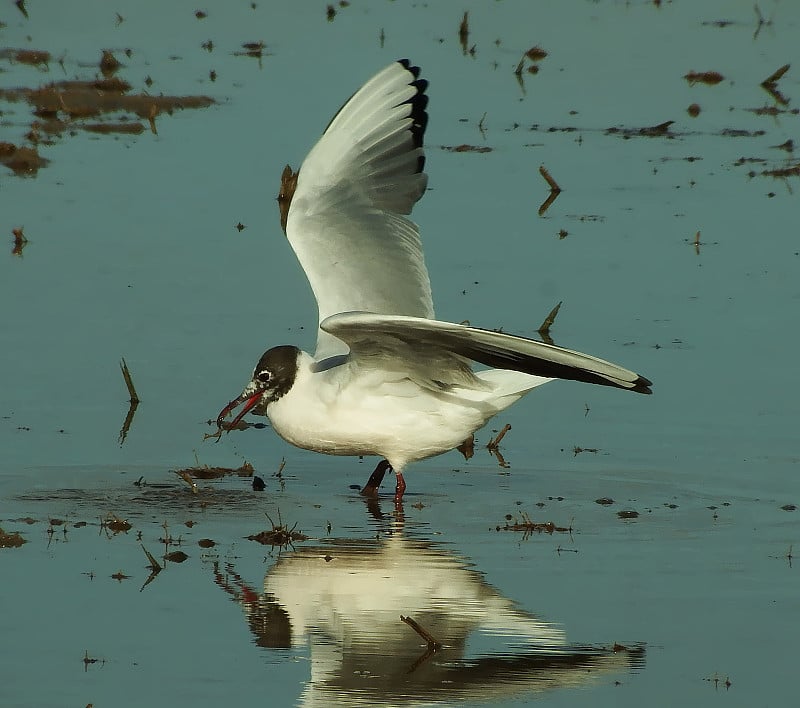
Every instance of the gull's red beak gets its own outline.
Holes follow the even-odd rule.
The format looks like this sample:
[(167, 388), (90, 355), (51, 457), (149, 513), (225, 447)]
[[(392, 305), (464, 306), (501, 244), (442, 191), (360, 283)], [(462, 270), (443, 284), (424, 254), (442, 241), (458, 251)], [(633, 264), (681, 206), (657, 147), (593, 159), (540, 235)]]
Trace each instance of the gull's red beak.
[(255, 392), (244, 392), (238, 397), (228, 403), (219, 414), (216, 421), (219, 428), (223, 428), (224, 419), (235, 409), (244, 402), (243, 408), (229, 424), (225, 424), (225, 428), (230, 429), (235, 428), (248, 412), (254, 408), (259, 402), (264, 391), (259, 390)]

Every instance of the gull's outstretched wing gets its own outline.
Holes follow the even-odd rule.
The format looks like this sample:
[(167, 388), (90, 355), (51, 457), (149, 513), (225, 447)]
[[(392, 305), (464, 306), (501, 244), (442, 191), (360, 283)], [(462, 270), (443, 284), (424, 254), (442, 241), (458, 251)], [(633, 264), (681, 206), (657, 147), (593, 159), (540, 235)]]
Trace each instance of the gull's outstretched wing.
[[(320, 321), (336, 313), (361, 310), (379, 313), (432, 317), (433, 310), (429, 278), (416, 225), (404, 217), (425, 192), (427, 179), (424, 169), (423, 137), (427, 121), (427, 81), (418, 78), (420, 70), (405, 60), (396, 61), (372, 78), (342, 107), (301, 166), (289, 208), (286, 226), (286, 234), (308, 278), (318, 304)], [(347, 352), (346, 346), (320, 329), (317, 345), (317, 358)]]
[[(319, 324), (322, 329), (347, 343), (350, 347), (352, 356), (358, 358), (360, 349), (372, 351), (377, 347), (391, 348), (393, 341), (415, 350), (428, 352), (434, 347), (491, 367), (518, 371), (543, 377), (566, 379), (621, 388), (647, 394), (651, 393), (649, 380), (625, 368), (589, 355), (517, 336), (462, 325), (414, 317), (385, 315), (357, 312), (333, 315)], [(419, 365), (425, 366), (427, 361), (423, 358)]]

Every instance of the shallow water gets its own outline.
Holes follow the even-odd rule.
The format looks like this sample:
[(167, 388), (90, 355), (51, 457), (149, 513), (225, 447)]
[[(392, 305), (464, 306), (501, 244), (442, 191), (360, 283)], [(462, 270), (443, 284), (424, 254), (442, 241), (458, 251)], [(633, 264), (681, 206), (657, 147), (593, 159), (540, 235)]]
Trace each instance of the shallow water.
[[(505, 3), (423, 6), (350, 2), (329, 23), (324, 6), (265, 3), (195, 7), (131, 2), (101, 13), (92, 3), (27, 3), (27, 18), (12, 4), (0, 18), (0, 48), (48, 50), (51, 61), (34, 67), (0, 51), (0, 141), (23, 146), (35, 120), (40, 124), (39, 155), (49, 162), (27, 177), (0, 164), (0, 221), (8, 249), (0, 261), (0, 348), (0, 528), (27, 543), (0, 551), (4, 607), (0, 615), (0, 702), (3, 706), (244, 704), (301, 705), (523, 704), (570, 705), (787, 705), (798, 652), (798, 578), (792, 550), (800, 547), (797, 420), (800, 247), (796, 240), (798, 179), (761, 174), (799, 164), (785, 142), (797, 139), (799, 82), (794, 64), (768, 92), (759, 84), (794, 57), (800, 13), (791, 3), (751, 3)], [(296, 167), (339, 105), (371, 74), (401, 55), (411, 57), (431, 83), (427, 142), (430, 191), (417, 207), (439, 317), (532, 335), (554, 304), (564, 301), (551, 333), (557, 343), (625, 364), (655, 381), (652, 398), (561, 381), (539, 389), (479, 432), (475, 456), (467, 462), (456, 452), (411, 467), (403, 515), (395, 514), (389, 493), (371, 508), (350, 487), (364, 483), (375, 461), (320, 456), (291, 448), (267, 429), (250, 429), (203, 443), (208, 421), (241, 388), (261, 351), (274, 344), (314, 345), (314, 301), (280, 229), (274, 197), (284, 163)], [(140, 134), (88, 132), (66, 98), (61, 132), (48, 138), (30, 104), (8, 92), (68, 80), (93, 81), (104, 49), (112, 50), (134, 95), (209, 96), (214, 105), (139, 116)], [(255, 493), (247, 476), (200, 481), (197, 495), (171, 471), (201, 465), (237, 468), (247, 459), (267, 486)], [(308, 537), (274, 549), (247, 538), (276, 524)], [(124, 355), (142, 401), (123, 440), (128, 395), (117, 364)], [(549, 52), (536, 73), (513, 73), (524, 52), (536, 44)], [(543, 163), (564, 190), (541, 217), (536, 213), (549, 191), (537, 168)], [(504, 468), (484, 445), (506, 422), (513, 427), (501, 443)], [(433, 653), (400, 615), (413, 618), (443, 646)], [(717, 86), (684, 80), (690, 71), (722, 73)], [(462, 11), (470, 10), (466, 55), (458, 42)], [(12, 229), (21, 227), (28, 242), (16, 254)], [(261, 41), (261, 57), (249, 55), (242, 43)], [(491, 148), (489, 152), (441, 150), (460, 145)], [(164, 569), (151, 576), (145, 548)], [(177, 550), (189, 555), (182, 563), (162, 557)]]

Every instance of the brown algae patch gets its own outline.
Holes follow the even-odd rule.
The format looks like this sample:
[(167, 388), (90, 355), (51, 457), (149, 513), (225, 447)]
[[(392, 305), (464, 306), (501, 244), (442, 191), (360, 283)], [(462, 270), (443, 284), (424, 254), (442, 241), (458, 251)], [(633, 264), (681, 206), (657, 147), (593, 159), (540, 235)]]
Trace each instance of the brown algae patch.
[(21, 535), (19, 532), (5, 532), (0, 526), (0, 548), (16, 548), (21, 546), (27, 542)]
[[(216, 103), (212, 97), (201, 95), (150, 95), (146, 93), (131, 93), (131, 84), (115, 74), (122, 66), (109, 51), (104, 51), (98, 66), (101, 73), (96, 78), (55, 81), (36, 87), (12, 87), (0, 88), (0, 102), (28, 104), (34, 117), (25, 136), (31, 145), (25, 146), (4, 142), (0, 143), (0, 161), (18, 175), (35, 175), (38, 169), (48, 164), (48, 160), (39, 156), (37, 145), (51, 145), (54, 138), (72, 134), (78, 129), (95, 134), (139, 135), (149, 128), (152, 133), (157, 134), (156, 119), (164, 115), (171, 115), (178, 110), (205, 108)], [(46, 68), (52, 57), (47, 51), (7, 49), (0, 51), (0, 59)]]

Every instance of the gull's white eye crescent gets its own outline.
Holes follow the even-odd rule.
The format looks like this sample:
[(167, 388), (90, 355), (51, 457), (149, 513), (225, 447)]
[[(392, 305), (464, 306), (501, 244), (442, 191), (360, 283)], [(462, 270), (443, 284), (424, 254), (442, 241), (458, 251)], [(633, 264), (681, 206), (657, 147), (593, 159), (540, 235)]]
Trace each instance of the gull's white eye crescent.
[(272, 373), (268, 370), (265, 370), (258, 372), (255, 378), (262, 383), (268, 383), (272, 377)]

